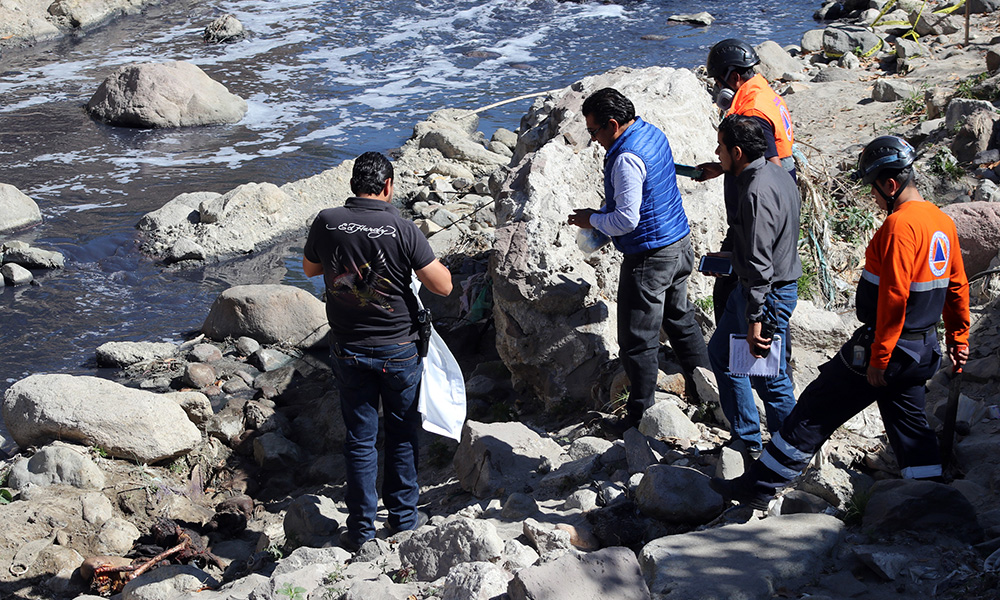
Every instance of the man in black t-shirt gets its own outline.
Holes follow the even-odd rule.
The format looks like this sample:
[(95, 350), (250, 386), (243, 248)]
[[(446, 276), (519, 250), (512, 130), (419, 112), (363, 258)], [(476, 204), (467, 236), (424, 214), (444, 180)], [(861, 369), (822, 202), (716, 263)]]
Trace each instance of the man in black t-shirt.
[(425, 237), (413, 223), (402, 218), (391, 202), (393, 191), (393, 166), (383, 154), (368, 151), (356, 159), (350, 184), (354, 195), (341, 207), (321, 211), (312, 224), (304, 249), (303, 270), (307, 276), (324, 275), (327, 313), (331, 329), (331, 361), (340, 394), (341, 409), (347, 431), (344, 447), (346, 463), (348, 521), (339, 543), (352, 552), (373, 537), (378, 495), (376, 488), (378, 454), (375, 447), (380, 399), (385, 419), (385, 470), (382, 495), (388, 514), (388, 526), (393, 532), (415, 529), (419, 524), (416, 506), (419, 494), (416, 473), (420, 419), (416, 405), (421, 376), (421, 360), (414, 342), (418, 339), (417, 304), (410, 287), (412, 271), (429, 291), (444, 296), (452, 291), (451, 273), (435, 257)]

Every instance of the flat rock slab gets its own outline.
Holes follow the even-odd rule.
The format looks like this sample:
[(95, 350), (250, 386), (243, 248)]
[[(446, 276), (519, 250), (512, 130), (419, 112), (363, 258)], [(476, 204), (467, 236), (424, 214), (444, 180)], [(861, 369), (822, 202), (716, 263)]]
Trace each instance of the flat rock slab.
[(528, 567), (518, 572), (508, 585), (508, 594), (512, 600), (647, 600), (650, 596), (633, 552), (623, 547), (613, 547), (585, 554), (573, 553), (539, 565)]
[(640, 551), (639, 560), (643, 574), (654, 599), (717, 600), (770, 600), (777, 590), (791, 580), (814, 573), (822, 561), (840, 541), (844, 526), (841, 521), (828, 515), (800, 514), (769, 518), (744, 524), (730, 525), (708, 530), (660, 538), (649, 543)]

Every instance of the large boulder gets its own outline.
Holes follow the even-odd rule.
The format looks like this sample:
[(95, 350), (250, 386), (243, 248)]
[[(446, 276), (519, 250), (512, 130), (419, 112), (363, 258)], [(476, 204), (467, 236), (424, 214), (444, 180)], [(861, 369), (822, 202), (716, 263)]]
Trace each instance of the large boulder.
[(302, 348), (320, 347), (326, 344), (329, 327), (324, 304), (314, 296), (301, 289), (283, 285), (247, 285), (233, 287), (222, 292), (213, 304), (202, 327), (203, 333), (215, 340), (220, 341), (228, 337), (235, 338), (246, 336), (267, 344), (283, 343)]
[(693, 600), (768, 600), (787, 582), (816, 572), (827, 556), (839, 543), (844, 524), (834, 517), (822, 514), (800, 514), (763, 519), (743, 524), (725, 526), (692, 533), (662, 537), (647, 544), (640, 553), (639, 560), (644, 577), (654, 598), (683, 598)]
[(0, 183), (0, 232), (15, 230), (41, 222), (41, 215), (38, 205), (29, 197), (12, 185)]
[(73, 28), (86, 28), (98, 25), (120, 15), (137, 13), (149, 0), (103, 0), (99, 1), (75, 0), (56, 0), (48, 6), (48, 12), (51, 16), (64, 18)]
[(478, 132), (478, 117), (474, 112), (455, 109), (445, 109), (436, 112), (428, 119), (417, 124), (414, 129), (413, 139), (419, 142), (419, 148), (428, 148), (437, 150), (445, 157), (471, 163), (493, 166), (508, 165), (511, 157), (488, 150), (485, 145), (485, 139), (481, 139), (482, 134)]
[(106, 481), (105, 475), (82, 447), (57, 442), (41, 449), (29, 458), (20, 458), (11, 466), (8, 482), (9, 487), (20, 490), (30, 484), (42, 486), (56, 484), (63, 484), (82, 489), (102, 489)]
[(851, 333), (837, 313), (820, 308), (808, 300), (799, 299), (791, 318), (789, 327), (793, 348), (800, 348), (825, 351), (838, 348), (846, 341)]
[(201, 441), (200, 432), (175, 401), (151, 392), (129, 388), (113, 382), (95, 377), (58, 374), (39, 374), (30, 376), (15, 383), (6, 392), (2, 411), (5, 424), (15, 442), (21, 447), (40, 446), (54, 440), (64, 440), (101, 448), (111, 456), (143, 463), (155, 463), (187, 453)]
[(545, 459), (554, 462), (558, 461), (562, 448), (553, 440), (542, 437), (520, 422), (495, 423), (489, 424), (468, 420), (463, 429), (462, 438), (454, 458), (455, 470), (462, 488), (480, 498), (518, 491), (523, 488), (525, 482), (537, 476), (536, 471)]
[(417, 532), (402, 542), (399, 547), (400, 560), (405, 565), (412, 565), (418, 578), (424, 581), (432, 581), (444, 576), (454, 567), (462, 563), (486, 561), (495, 563), (502, 555), (504, 548), (504, 542), (498, 534), (494, 525), (487, 521), (464, 518), (457, 518), (437, 527)]
[[(577, 228), (566, 225), (566, 217), (575, 208), (600, 206), (603, 189), (603, 149), (590, 143), (581, 111), (583, 99), (603, 87), (616, 87), (635, 104), (637, 114), (666, 132), (677, 162), (691, 165), (714, 160), (715, 137), (711, 129), (719, 115), (702, 83), (690, 71), (656, 67), (639, 70), (624, 68), (584, 79), (537, 102), (523, 120), (515, 156), (516, 164), (496, 194), (497, 231), (490, 267), (494, 286), (494, 315), (497, 333), (497, 348), (517, 387), (540, 397), (549, 409), (562, 400), (589, 398), (593, 384), (591, 375), (617, 351), (615, 302), (621, 254), (609, 247), (588, 256), (576, 246)], [(719, 249), (725, 220), (720, 179), (700, 184), (678, 176), (696, 255)], [(708, 297), (713, 283), (698, 273), (688, 283), (691, 298)]]
[(990, 261), (1000, 252), (1000, 204), (988, 202), (953, 203), (941, 209), (954, 220), (957, 229), (966, 272), (970, 276), (989, 268)]
[(49, 16), (47, 9), (49, 3), (43, 0), (40, 2), (0, 3), (0, 46), (27, 44), (60, 36), (60, 30), (48, 20)]
[(520, 570), (510, 582), (508, 588), (508, 595), (513, 600), (603, 600), (612, 598), (616, 600), (648, 600), (650, 596), (634, 553), (625, 547), (612, 547), (585, 554), (571, 553), (554, 560)]
[(904, 531), (927, 533), (934, 532), (969, 543), (976, 543), (982, 540), (983, 530), (977, 520), (975, 508), (958, 489), (941, 483), (921, 480), (884, 480), (876, 483), (871, 489), (871, 494), (865, 509), (862, 526), (866, 530), (882, 534)]
[(120, 67), (102, 83), (87, 105), (88, 112), (97, 119), (118, 126), (141, 128), (156, 128), (238, 123), (247, 111), (247, 102), (228, 91), (224, 85), (213, 80), (196, 65), (181, 60), (165, 63), (145, 63)]
[(636, 503), (643, 514), (669, 523), (694, 525), (706, 523), (720, 514), (724, 510), (723, 498), (709, 487), (710, 478), (695, 469), (670, 465), (653, 465), (647, 469), (635, 493)]
[(801, 73), (804, 69), (804, 64), (799, 60), (793, 57), (776, 42), (768, 40), (755, 47), (761, 61), (756, 68), (768, 81), (772, 82), (784, 79), (785, 74), (792, 74)]

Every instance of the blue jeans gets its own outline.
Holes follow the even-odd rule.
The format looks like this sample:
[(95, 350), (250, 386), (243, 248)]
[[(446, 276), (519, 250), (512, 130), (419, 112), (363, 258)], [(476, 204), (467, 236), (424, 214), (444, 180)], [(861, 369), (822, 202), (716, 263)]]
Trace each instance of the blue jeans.
[(374, 537), (378, 496), (376, 486), (378, 467), (377, 441), (380, 398), (383, 406), (385, 434), (384, 451), (383, 502), (388, 512), (388, 524), (398, 531), (412, 529), (417, 523), (416, 507), (419, 494), (417, 479), (418, 438), (421, 420), (417, 408), (418, 393), (421, 377), (421, 359), (413, 342), (374, 347), (333, 344), (331, 350), (332, 365), (340, 395), (341, 410), (347, 431), (344, 447), (347, 490), (345, 500), (348, 510), (347, 529), (350, 539), (359, 545)]
[[(795, 404), (793, 383), (787, 371), (787, 360), (790, 355), (790, 347), (782, 352), (778, 377), (772, 378), (735, 376), (728, 373), (730, 334), (747, 334), (748, 328), (745, 315), (747, 292), (741, 283), (729, 296), (724, 312), (708, 345), (709, 357), (717, 380), (721, 405), (735, 438), (741, 439), (749, 450), (759, 451), (762, 447), (759, 414), (754, 403), (753, 390), (757, 391), (764, 403), (767, 428), (771, 432), (777, 432)], [(777, 323), (776, 334), (780, 335), (784, 346), (791, 342), (788, 331), (790, 317), (797, 303), (797, 282), (792, 282), (773, 288), (766, 298), (766, 303)]]

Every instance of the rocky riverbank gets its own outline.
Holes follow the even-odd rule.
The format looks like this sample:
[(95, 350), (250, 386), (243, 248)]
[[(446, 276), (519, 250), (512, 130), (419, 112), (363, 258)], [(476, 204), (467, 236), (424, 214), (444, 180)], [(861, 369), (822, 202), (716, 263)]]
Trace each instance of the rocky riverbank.
[[(426, 527), (369, 542), (354, 556), (335, 546), (345, 516), (339, 401), (321, 350), (324, 321), (321, 301), (289, 286), (239, 286), (220, 294), (197, 337), (182, 344), (113, 343), (95, 349), (97, 364), (119, 370), (117, 380), (39, 374), (14, 383), (4, 398), (3, 419), (19, 452), (4, 463), (0, 507), (6, 528), (0, 555), (0, 595), (29, 598), (89, 598), (94, 564), (114, 564), (183, 543), (183, 563), (154, 568), (123, 587), (121, 598), (561, 599), (618, 598), (830, 598), (997, 597), (1000, 536), (1000, 422), (987, 413), (1000, 399), (996, 292), (986, 276), (977, 285), (978, 307), (959, 415), (966, 434), (956, 443), (952, 484), (900, 481), (876, 410), (868, 410), (837, 433), (810, 470), (764, 514), (726, 507), (707, 485), (710, 475), (741, 472), (744, 457), (729, 445), (711, 373), (698, 372), (698, 400), (687, 396), (680, 370), (665, 347), (657, 403), (623, 440), (605, 440), (592, 424), (597, 411), (612, 411), (624, 381), (613, 354), (617, 255), (608, 249), (584, 256), (564, 221), (571, 208), (599, 203), (601, 153), (588, 141), (579, 112), (583, 97), (602, 86), (617, 86), (634, 100), (641, 115), (668, 132), (679, 163), (711, 160), (717, 112), (697, 71), (615, 69), (539, 98), (515, 132), (500, 130), (486, 141), (470, 112), (445, 110), (416, 125), (412, 139), (396, 152), (398, 201), (410, 210), (463, 285), (435, 307), (439, 327), (466, 370), (469, 416), (460, 444), (427, 436), (421, 456), (422, 506), (432, 517)], [(992, 49), (997, 12), (974, 15), (968, 45), (958, 16), (932, 16), (944, 3), (902, 2), (877, 25), (867, 3), (839, 2), (842, 20), (804, 36), (801, 48), (761, 44), (762, 70), (785, 94), (797, 128), (807, 244), (803, 246), (813, 303), (802, 301), (794, 316), (796, 385), (802, 387), (853, 326), (848, 311), (862, 247), (879, 220), (863, 193), (845, 181), (862, 143), (882, 133), (902, 133), (918, 147), (921, 189), (955, 216), (970, 273), (998, 264), (1000, 218), (994, 201), (1000, 150), (995, 131), (1000, 55)], [(346, 198), (350, 163), (285, 186), (251, 182), (224, 194), (184, 194), (139, 222), (147, 253), (176, 269), (258, 249), (303, 230), (318, 208)], [(699, 254), (715, 248), (722, 234), (721, 186), (680, 181)], [(928, 417), (938, 426), (949, 387), (944, 368), (929, 384)], [(695, 276), (691, 286), (706, 333), (712, 329), (706, 282)], [(912, 28), (921, 34), (915, 47), (904, 35)]]

